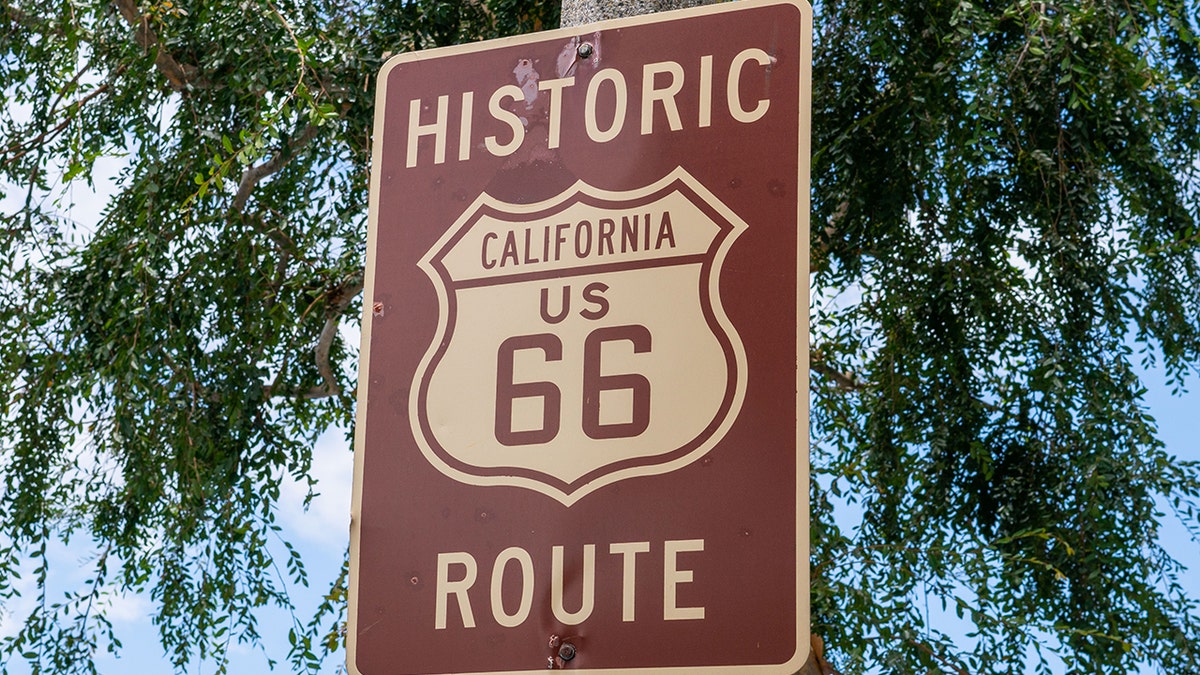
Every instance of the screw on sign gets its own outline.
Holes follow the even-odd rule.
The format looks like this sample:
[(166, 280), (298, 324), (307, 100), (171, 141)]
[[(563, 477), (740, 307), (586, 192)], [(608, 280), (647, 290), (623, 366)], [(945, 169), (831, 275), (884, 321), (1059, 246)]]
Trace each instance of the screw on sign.
[(351, 566), (348, 665), (352, 673), (530, 672), (549, 669), (616, 672), (795, 672), (808, 656), (807, 535), (807, 160), (811, 14), (807, 5), (793, 0), (748, 0), (396, 57), (381, 71), (378, 93), (358, 414)]
[(549, 646), (554, 655), (547, 658), (547, 669), (561, 669), (566, 667), (567, 663), (574, 659), (577, 653), (577, 648), (575, 643), (579, 639), (575, 637), (563, 638), (557, 635), (551, 635), (549, 641)]

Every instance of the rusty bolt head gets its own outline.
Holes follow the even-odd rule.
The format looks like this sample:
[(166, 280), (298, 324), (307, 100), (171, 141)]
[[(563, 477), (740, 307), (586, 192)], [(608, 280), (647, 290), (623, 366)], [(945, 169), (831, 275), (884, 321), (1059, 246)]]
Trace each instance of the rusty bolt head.
[(571, 661), (576, 655), (576, 648), (570, 643), (563, 643), (558, 651), (559, 658), (560, 658), (564, 661)]

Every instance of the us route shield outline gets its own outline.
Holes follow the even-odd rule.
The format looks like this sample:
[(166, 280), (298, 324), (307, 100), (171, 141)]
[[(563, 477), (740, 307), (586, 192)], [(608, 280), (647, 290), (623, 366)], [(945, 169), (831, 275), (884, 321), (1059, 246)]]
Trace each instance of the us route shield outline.
[[(721, 440), (738, 416), (745, 393), (748, 369), (745, 350), (720, 301), (720, 272), (728, 251), (747, 224), (682, 168), (641, 189), (614, 193), (580, 181), (557, 196), (536, 204), (508, 204), (483, 192), (417, 263), (434, 285), (440, 307), (437, 330), (415, 373), (410, 394), (410, 424), (421, 453), (440, 473), (465, 484), (515, 486), (540, 492), (569, 507), (589, 493), (620, 480), (671, 472), (698, 460)], [(549, 441), (522, 442), (522, 438), (549, 436), (555, 397), (558, 404), (557, 429)], [(514, 398), (500, 392), (498, 382), (511, 380), (520, 391)], [(584, 384), (589, 361), (592, 386)], [(497, 410), (512, 411), (507, 420)]]

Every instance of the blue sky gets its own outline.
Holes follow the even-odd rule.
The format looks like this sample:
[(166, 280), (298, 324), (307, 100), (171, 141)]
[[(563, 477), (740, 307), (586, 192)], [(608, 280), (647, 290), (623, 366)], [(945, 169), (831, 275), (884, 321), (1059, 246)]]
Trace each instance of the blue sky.
[[(1165, 443), (1169, 452), (1181, 460), (1200, 461), (1200, 376), (1193, 372), (1187, 383), (1187, 392), (1179, 396), (1173, 396), (1162, 370), (1144, 372), (1144, 381), (1149, 389), (1146, 399), (1147, 405), (1159, 424), (1160, 437)], [(1200, 598), (1200, 542), (1195, 541), (1180, 521), (1173, 517), (1167, 517), (1160, 538), (1166, 548), (1180, 561), (1189, 567), (1186, 585), (1192, 598)]]

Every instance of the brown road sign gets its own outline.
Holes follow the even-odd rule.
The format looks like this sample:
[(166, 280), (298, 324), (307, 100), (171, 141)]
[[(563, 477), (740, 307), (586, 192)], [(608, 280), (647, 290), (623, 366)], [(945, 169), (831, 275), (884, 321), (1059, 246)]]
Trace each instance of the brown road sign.
[(349, 664), (354, 674), (531, 672), (554, 668), (585, 670), (794, 673), (808, 656), (807, 367), (810, 9), (802, 0), (748, 0), (395, 57), (379, 76), (359, 395), (350, 579)]

